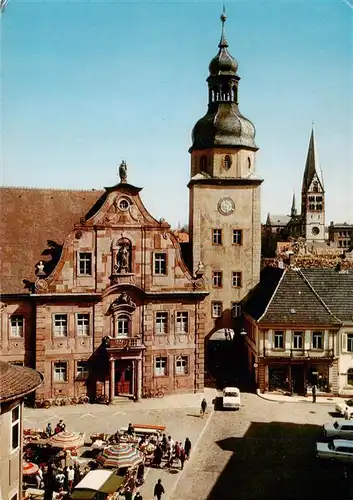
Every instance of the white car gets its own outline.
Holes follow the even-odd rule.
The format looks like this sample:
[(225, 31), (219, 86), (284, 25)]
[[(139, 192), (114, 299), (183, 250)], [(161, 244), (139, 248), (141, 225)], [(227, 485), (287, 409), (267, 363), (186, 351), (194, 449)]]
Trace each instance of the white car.
[(322, 442), (316, 442), (316, 454), (318, 458), (323, 459), (327, 459), (340, 461), (345, 462), (353, 462), (353, 442), (348, 440), (335, 439), (331, 442), (326, 443)]
[(335, 408), (336, 412), (343, 416), (347, 416), (344, 414), (348, 414), (350, 416), (352, 413), (353, 415), (353, 399), (349, 399), (344, 401), (336, 403)]
[(240, 396), (240, 392), (238, 388), (234, 387), (227, 387), (223, 389), (223, 409), (233, 409), (235, 410), (240, 408), (241, 404)]
[(326, 438), (351, 439), (353, 439), (353, 423), (344, 419), (338, 419), (332, 423), (324, 424), (323, 429), (323, 433)]

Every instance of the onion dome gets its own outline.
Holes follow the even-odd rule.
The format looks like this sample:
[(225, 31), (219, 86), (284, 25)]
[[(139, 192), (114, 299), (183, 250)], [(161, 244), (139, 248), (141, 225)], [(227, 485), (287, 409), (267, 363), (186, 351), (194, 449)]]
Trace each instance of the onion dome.
[(209, 69), (210, 75), (220, 75), (235, 74), (238, 68), (238, 64), (237, 60), (230, 55), (227, 49), (228, 47), (228, 43), (225, 36), (224, 28), (224, 24), (226, 20), (226, 16), (224, 11), (221, 16), (222, 26), (222, 33), (220, 41), (218, 46), (219, 48), (218, 54), (212, 59), (209, 65)]
[(224, 12), (221, 16), (222, 28), (221, 38), (218, 46), (219, 50), (217, 56), (212, 59), (209, 65), (209, 75), (207, 79), (209, 94), (208, 111), (195, 125), (192, 132), (192, 145), (189, 152), (193, 150), (217, 147), (244, 147), (256, 150), (258, 149), (255, 143), (255, 128), (251, 121), (243, 116), (240, 111), (238, 105), (238, 88), (240, 77), (237, 75), (238, 63), (228, 52), (228, 43), (226, 39), (224, 28), (224, 24), (226, 20), (226, 16)]

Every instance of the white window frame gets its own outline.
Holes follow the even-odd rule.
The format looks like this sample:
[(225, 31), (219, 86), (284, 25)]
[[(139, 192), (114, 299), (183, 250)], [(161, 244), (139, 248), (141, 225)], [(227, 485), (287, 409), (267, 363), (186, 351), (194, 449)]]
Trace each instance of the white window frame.
[[(21, 416), (21, 409), (20, 405), (16, 405), (11, 411), (11, 440), (10, 438), (11, 453), (13, 453), (19, 449), (21, 444), (21, 430), (20, 426)], [(17, 428), (17, 444), (18, 445), (14, 446), (14, 429)], [(18, 410), (18, 416), (16, 417), (14, 421), (14, 412)]]
[(212, 318), (218, 318), (222, 317), (223, 311), (223, 303), (220, 301), (212, 301), (211, 306)]
[(126, 338), (129, 336), (130, 322), (130, 318), (126, 315), (122, 315), (118, 316), (116, 322), (116, 338)]
[(242, 272), (240, 271), (232, 271), (232, 287), (237, 288), (241, 288), (242, 286)]
[[(78, 268), (77, 272), (78, 276), (92, 276), (93, 262), (92, 256), (92, 252), (87, 251), (87, 252), (81, 251), (83, 252), (78, 252)], [(81, 272), (81, 262), (83, 265), (83, 269)]]
[(240, 229), (233, 229), (232, 232), (232, 244), (235, 245), (242, 245), (243, 233), (244, 232)]
[[(317, 350), (323, 350), (324, 346), (324, 336), (322, 331), (317, 330), (312, 332), (312, 349)], [(320, 342), (321, 346), (322, 347), (317, 347), (313, 344), (318, 343), (315, 341), (314, 343), (314, 339), (318, 339), (316, 338), (321, 338)]]
[[(302, 350), (303, 348), (304, 332), (302, 331), (294, 331), (293, 334), (293, 349), (298, 350)], [(300, 337), (300, 342), (301, 346), (299, 347), (295, 345), (297, 339), (299, 339)]]
[(231, 310), (232, 318), (236, 318), (241, 316), (242, 313), (241, 304), (240, 304), (237, 302), (231, 302)]
[[(275, 330), (273, 334), (273, 343), (274, 349), (283, 350), (284, 350), (285, 344), (285, 332), (282, 330)], [(278, 343), (278, 344), (280, 343), (283, 345), (279, 346), (275, 345)], [(282, 339), (282, 342), (278, 342), (279, 339)]]
[(213, 287), (217, 288), (221, 288), (223, 284), (223, 272), (221, 271), (213, 271), (212, 274), (212, 281)]
[(168, 333), (168, 329), (169, 317), (168, 312), (164, 311), (157, 311), (155, 315), (155, 333), (158, 335), (163, 335), (167, 333)]
[[(156, 275), (160, 275), (164, 276), (167, 275), (167, 253), (165, 252), (157, 252), (155, 253), (154, 254), (153, 264), (154, 270), (153, 268), (155, 276)], [(164, 271), (163, 269), (164, 266)]]
[(81, 380), (85, 380), (88, 378), (89, 374), (88, 362), (83, 360), (84, 361), (77, 361), (76, 366), (76, 379)]
[(159, 356), (154, 359), (154, 372), (155, 376), (166, 376), (167, 374), (167, 364), (168, 362), (167, 357)]
[[(64, 338), (68, 336), (68, 314), (66, 313), (55, 313), (52, 318), (53, 324), (53, 337), (60, 338)], [(65, 317), (65, 323), (62, 323), (61, 320), (64, 320)], [(56, 322), (60, 323), (61, 324), (56, 324)], [(60, 321), (59, 317), (61, 317)]]
[(189, 371), (188, 367), (189, 365), (189, 360), (188, 356), (184, 356), (180, 355), (175, 357), (175, 374), (178, 375), (187, 375)]
[(218, 245), (222, 245), (222, 229), (218, 228), (214, 228), (213, 230), (212, 228), (212, 244), (217, 246)]
[(189, 327), (189, 313), (186, 311), (179, 311), (181, 312), (176, 312), (176, 333), (188, 333)]
[[(53, 382), (58, 383), (64, 383), (68, 381), (68, 363), (65, 361), (59, 361), (53, 363)], [(64, 374), (64, 378), (61, 377), (61, 374)], [(60, 368), (58, 371), (56, 369)]]
[(347, 333), (346, 336), (347, 340), (346, 342), (347, 348), (347, 352), (353, 352), (353, 333)]
[(88, 313), (77, 313), (76, 316), (76, 335), (80, 337), (85, 337), (90, 335), (90, 314)]
[[(25, 320), (23, 315), (16, 315), (16, 314), (10, 316), (10, 337), (13, 338), (23, 338), (24, 336), (24, 330)], [(12, 323), (14, 322), (15, 324)]]

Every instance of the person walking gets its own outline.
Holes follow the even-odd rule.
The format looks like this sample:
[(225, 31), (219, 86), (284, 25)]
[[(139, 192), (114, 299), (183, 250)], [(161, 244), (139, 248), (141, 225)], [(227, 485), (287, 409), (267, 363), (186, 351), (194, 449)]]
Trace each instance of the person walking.
[(190, 458), (191, 446), (192, 448), (191, 442), (188, 437), (187, 437), (185, 441), (184, 446), (185, 455), (187, 460)]
[(179, 451), (180, 468), (182, 471), (183, 469), (186, 457), (185, 451), (183, 447), (181, 447)]
[(43, 472), (40, 466), (37, 472), (35, 477), (37, 484), (37, 488), (40, 489), (44, 486), (43, 476)]
[(143, 500), (143, 497), (142, 497), (140, 492), (137, 492), (134, 498), (134, 500)]
[(312, 402), (315, 403), (316, 403), (316, 387), (315, 383), (312, 387)]
[(207, 409), (207, 402), (205, 398), (204, 397), (201, 403), (201, 411), (200, 409), (201, 418), (203, 418), (205, 413)]
[(67, 471), (68, 487), (69, 491), (71, 492), (73, 488), (75, 473), (75, 472), (72, 466), (69, 466)]
[(162, 494), (165, 494), (165, 491), (163, 486), (161, 482), (161, 479), (158, 479), (158, 481), (155, 486), (154, 489), (154, 497), (158, 498), (157, 499), (157, 500), (161, 500), (162, 496)]

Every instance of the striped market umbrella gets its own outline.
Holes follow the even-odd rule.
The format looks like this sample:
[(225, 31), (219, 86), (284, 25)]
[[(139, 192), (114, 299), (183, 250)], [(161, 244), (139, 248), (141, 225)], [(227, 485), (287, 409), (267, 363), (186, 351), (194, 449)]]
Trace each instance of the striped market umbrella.
[(31, 462), (29, 462), (23, 461), (23, 468), (22, 466), (23, 475), (32, 475), (36, 474), (39, 469), (39, 467), (38, 465)]
[(54, 447), (65, 449), (76, 449), (84, 445), (85, 434), (81, 433), (76, 433), (65, 431), (59, 433), (54, 435), (48, 439), (48, 444)]
[(98, 456), (96, 460), (105, 467), (123, 468), (127, 467), (127, 468), (136, 466), (143, 462), (143, 454), (131, 445), (126, 443), (123, 443), (118, 445), (105, 448), (101, 455)]

